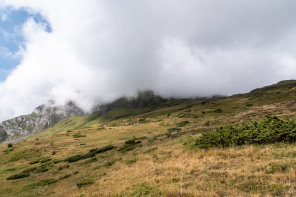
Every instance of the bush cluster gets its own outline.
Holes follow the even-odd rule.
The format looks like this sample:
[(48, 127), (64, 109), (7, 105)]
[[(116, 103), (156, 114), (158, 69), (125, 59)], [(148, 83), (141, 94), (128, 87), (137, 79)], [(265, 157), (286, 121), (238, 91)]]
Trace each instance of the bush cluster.
[(183, 127), (188, 124), (189, 124), (189, 121), (182, 121), (176, 124), (178, 127)]
[(30, 176), (30, 172), (20, 172), (22, 173), (15, 174), (8, 177), (7, 180), (12, 180), (19, 179), (23, 178), (28, 177)]
[(91, 149), (88, 153), (81, 155), (83, 154), (78, 154), (67, 158), (63, 161), (68, 161), (66, 162), (71, 163), (76, 162), (80, 160), (89, 158), (93, 157), (97, 154), (105, 152), (110, 150), (114, 148), (114, 146), (110, 145), (100, 148)]
[(119, 147), (119, 151), (123, 153), (126, 152), (130, 151), (136, 148), (137, 147), (141, 146), (141, 142), (142, 141), (138, 140), (138, 138), (133, 137), (132, 139), (125, 141), (124, 147), (123, 145), (120, 149)]
[(255, 144), (263, 144), (279, 142), (295, 142), (296, 138), (296, 120), (282, 120), (275, 116), (266, 116), (266, 119), (259, 121), (253, 121), (253, 122), (229, 125), (210, 131), (203, 133), (201, 137), (197, 138), (192, 138), (185, 143), (184, 142), (185, 147), (190, 148), (197, 147), (201, 148), (220, 147), (226, 147), (234, 145)]

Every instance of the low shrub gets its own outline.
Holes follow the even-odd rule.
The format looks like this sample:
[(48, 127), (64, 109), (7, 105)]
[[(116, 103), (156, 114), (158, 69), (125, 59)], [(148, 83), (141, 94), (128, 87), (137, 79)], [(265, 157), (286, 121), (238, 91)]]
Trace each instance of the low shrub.
[(81, 187), (95, 183), (96, 179), (93, 177), (86, 177), (82, 179), (77, 182), (76, 185), (80, 188)]
[(183, 144), (188, 148), (197, 147), (201, 148), (220, 147), (226, 147), (234, 145), (255, 144), (265, 144), (279, 142), (296, 142), (296, 120), (282, 120), (275, 116), (267, 116), (266, 119), (259, 121), (254, 121), (249, 123), (245, 123), (230, 125), (218, 128), (214, 130), (203, 133), (201, 137), (197, 138), (192, 138)]
[(111, 145), (110, 145), (100, 148), (91, 149), (88, 153), (81, 155), (83, 154), (72, 155), (74, 156), (69, 157), (64, 160), (65, 161), (69, 163), (71, 163), (76, 162), (80, 160), (89, 158), (93, 157), (97, 154), (105, 152), (113, 149), (115, 147)]
[(33, 172), (40, 173), (45, 172), (49, 170), (54, 168), (54, 166), (53, 162), (50, 161), (50, 162), (45, 163), (35, 168), (37, 169)]
[(187, 125), (188, 123), (189, 125), (189, 121), (182, 121), (176, 124), (178, 127), (183, 127)]
[(134, 137), (132, 139), (125, 141), (124, 147), (123, 145), (120, 149), (119, 147), (119, 151), (123, 153), (124, 153), (132, 150), (136, 148), (137, 147), (143, 146), (141, 145), (141, 141), (140, 140), (136, 140), (138, 139)]
[(48, 156), (44, 157), (40, 159), (40, 163), (45, 163), (51, 160), (52, 159)]
[(4, 152), (2, 153), (7, 154), (13, 151), (15, 149), (12, 148), (10, 148), (2, 151)]
[(75, 138), (86, 137), (86, 135), (82, 135), (81, 133), (77, 133), (72, 136)]
[(124, 163), (128, 165), (131, 165), (137, 162), (137, 158), (133, 158), (131, 159), (125, 160)]
[(32, 164), (30, 165), (38, 163), (40, 162), (40, 158), (36, 158), (38, 159), (35, 159), (28, 164)]
[(146, 183), (140, 183), (142, 184), (138, 184), (134, 186), (133, 185), (132, 191), (133, 189), (131, 196), (135, 197), (144, 196), (162, 196), (162, 192), (157, 188), (151, 185), (149, 185)]
[(28, 177), (30, 176), (30, 172), (20, 172), (22, 173), (15, 174), (8, 177), (7, 180), (12, 180), (19, 179), (23, 178)]
[(115, 164), (116, 162), (121, 160), (121, 158), (117, 158), (113, 159), (109, 161), (106, 162), (103, 166), (107, 168)]
[(57, 182), (56, 180), (51, 178), (52, 179), (47, 179), (32, 183), (29, 184), (24, 187), (24, 191), (28, 191), (27, 190), (38, 188), (37, 187), (49, 185), (54, 183)]
[(13, 147), (13, 144), (12, 143), (8, 143), (7, 147), (9, 148)]

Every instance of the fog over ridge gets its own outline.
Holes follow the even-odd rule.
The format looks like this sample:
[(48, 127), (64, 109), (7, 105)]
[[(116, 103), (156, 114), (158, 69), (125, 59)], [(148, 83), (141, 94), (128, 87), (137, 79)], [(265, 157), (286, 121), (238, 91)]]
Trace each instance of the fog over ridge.
[(39, 13), (51, 24), (52, 32), (45, 31), (45, 26), (37, 23), (32, 19), (28, 19), (23, 26), (22, 33), (25, 37), (26, 50), (22, 51), (22, 61), (10, 74), (6, 80), (0, 83), (0, 120), (11, 118), (18, 115), (29, 113), (37, 106), (51, 99), (60, 105), (69, 100), (75, 101), (79, 106), (88, 111), (92, 108), (94, 104), (108, 102), (122, 96), (135, 96), (138, 90), (152, 89), (156, 94), (165, 97), (198, 97), (217, 95), (228, 95), (245, 92), (286, 79), (294, 79), (296, 72), (296, 0), (245, 0), (241, 1), (233, 0), (128, 0), (124, 1), (116, 0), (107, 1), (101, 0), (65, 0), (61, 1), (55, 0), (46, 1), (30, 0), (0, 0), (0, 8), (11, 6), (15, 9), (24, 8), (31, 12)]

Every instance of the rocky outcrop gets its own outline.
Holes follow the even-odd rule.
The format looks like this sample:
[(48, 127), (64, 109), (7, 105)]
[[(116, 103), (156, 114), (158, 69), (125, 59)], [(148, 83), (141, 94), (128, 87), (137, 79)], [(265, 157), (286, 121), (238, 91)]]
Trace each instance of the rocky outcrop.
[(0, 142), (7, 139), (11, 139), (16, 138), (20, 136), (25, 136), (34, 133), (41, 132), (49, 127), (53, 126), (60, 121), (65, 119), (71, 116), (79, 115), (83, 115), (85, 113), (72, 102), (68, 102), (65, 106), (55, 106), (53, 102), (48, 103), (37, 107), (31, 114), (27, 115), (20, 116), (9, 120), (3, 121), (0, 125)]

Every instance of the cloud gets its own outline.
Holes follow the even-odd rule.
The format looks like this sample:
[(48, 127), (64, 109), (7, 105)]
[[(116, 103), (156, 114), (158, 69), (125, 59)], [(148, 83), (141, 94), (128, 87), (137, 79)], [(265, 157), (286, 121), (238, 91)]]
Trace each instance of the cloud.
[(33, 13), (40, 13), (50, 24), (52, 31), (47, 33), (45, 23), (37, 23), (31, 18), (22, 26), (26, 49), (22, 53), (22, 61), (6, 80), (0, 84), (0, 120), (32, 111), (34, 107), (45, 102), (49, 99), (53, 99), (60, 104), (70, 99), (76, 101), (84, 109), (89, 110), (94, 103), (110, 101), (122, 95), (134, 95), (138, 90), (151, 89), (163, 96), (170, 97), (182, 97), (209, 96), (217, 94), (229, 94), (245, 92), (257, 87), (274, 83), (280, 80), (295, 78), (296, 24), (295, 1), (265, 0), (260, 1), (252, 0), (245, 1), (227, 0), (222, 2), (217, 0), (154, 0), (100, 1), (94, 0), (74, 1), (67, 0), (61, 1), (53, 0), (49, 1), (27, 0), (2, 0), (3, 4), (18, 9), (23, 8)]

